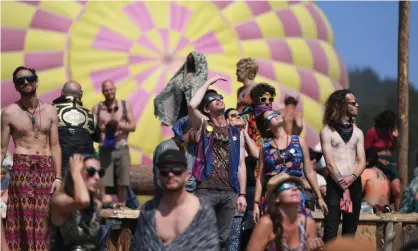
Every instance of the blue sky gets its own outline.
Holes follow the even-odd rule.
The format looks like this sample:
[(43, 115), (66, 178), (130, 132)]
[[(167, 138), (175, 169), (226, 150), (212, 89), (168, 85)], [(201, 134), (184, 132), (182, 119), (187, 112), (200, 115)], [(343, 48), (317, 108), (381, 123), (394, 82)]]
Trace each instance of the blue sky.
[[(397, 78), (398, 15), (399, 3), (394, 1), (388, 2), (374, 2), (370, 1), (358, 2), (340, 2), (316, 1), (317, 5), (320, 7), (327, 17), (333, 28), (337, 49), (348, 68), (358, 66), (370, 66), (383, 78), (388, 77)], [(410, 16), (409, 67), (409, 79), (418, 91), (418, 2), (411, 2)]]

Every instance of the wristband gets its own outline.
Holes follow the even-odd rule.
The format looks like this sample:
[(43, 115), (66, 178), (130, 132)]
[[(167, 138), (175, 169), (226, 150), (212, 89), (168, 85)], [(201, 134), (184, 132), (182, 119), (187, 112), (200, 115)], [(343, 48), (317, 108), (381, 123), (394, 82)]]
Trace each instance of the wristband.
[(260, 204), (259, 201), (254, 201), (254, 205), (255, 204), (259, 205)]
[(239, 197), (242, 196), (244, 196), (245, 198), (246, 194), (245, 193), (241, 193), (240, 192)]

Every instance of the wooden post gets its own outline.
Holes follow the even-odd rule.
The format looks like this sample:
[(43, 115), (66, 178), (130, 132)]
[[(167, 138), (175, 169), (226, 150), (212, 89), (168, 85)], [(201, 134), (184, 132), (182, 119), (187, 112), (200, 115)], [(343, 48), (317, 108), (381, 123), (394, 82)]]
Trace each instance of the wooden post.
[(402, 180), (402, 185), (403, 189), (409, 182), (408, 177), (408, 137), (409, 131), (408, 126), (409, 84), (408, 77), (409, 59), (408, 55), (409, 47), (409, 25), (410, 21), (409, 17), (410, 11), (410, 1), (400, 1), (399, 4), (398, 50), (398, 106), (399, 126), (398, 124), (399, 132), (399, 144), (397, 158), (398, 169)]

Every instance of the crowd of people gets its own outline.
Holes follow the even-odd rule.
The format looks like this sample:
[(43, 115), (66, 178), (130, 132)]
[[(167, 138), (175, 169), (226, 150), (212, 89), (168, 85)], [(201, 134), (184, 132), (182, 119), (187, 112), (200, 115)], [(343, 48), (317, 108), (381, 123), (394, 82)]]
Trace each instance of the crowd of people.
[[(208, 80), (208, 66), (204, 54), (193, 52), (187, 56), (184, 64), (155, 99), (155, 114), (164, 126), (171, 126), (175, 136), (160, 143), (154, 151), (153, 166), (155, 197), (143, 205), (132, 240), (131, 250), (231, 250), (327, 250), (332, 250), (342, 215), (342, 236), (355, 236), (361, 213), (418, 212), (418, 177), (414, 178), (402, 195), (401, 182), (394, 159), (398, 133), (396, 128), (397, 118), (393, 111), (384, 111), (376, 116), (375, 125), (364, 134), (354, 123), (360, 106), (354, 95), (349, 89), (337, 90), (331, 94), (325, 104), (319, 145), (313, 150), (300, 135), (303, 130), (303, 114), (297, 110), (300, 97), (286, 95), (283, 109), (272, 109), (277, 95), (273, 85), (255, 82), (258, 70), (257, 62), (250, 58), (240, 59), (237, 64), (237, 81), (244, 84), (237, 91), (237, 107), (226, 108), (222, 95), (213, 88), (213, 84), (226, 84), (226, 79), (216, 76)], [(2, 250), (105, 250), (104, 237), (105, 227), (100, 220), (100, 209), (105, 208), (136, 208), (135, 196), (129, 185), (130, 158), (128, 140), (129, 134), (136, 130), (132, 107), (127, 101), (116, 99), (116, 86), (110, 79), (102, 83), (103, 100), (90, 110), (82, 104), (82, 86), (74, 80), (63, 84), (61, 96), (49, 104), (38, 99), (36, 93), (39, 82), (36, 70), (21, 66), (13, 72), (13, 81), (21, 99), (3, 109), (1, 116), (1, 162), (5, 160), (11, 136), (15, 146), (11, 167), (7, 175), (2, 172), (2, 206), (7, 207), (2, 234)], [(325, 216), (323, 235), (319, 235), (311, 213), (320, 209)], [(94, 151), (93, 142), (99, 143), (99, 152)]]

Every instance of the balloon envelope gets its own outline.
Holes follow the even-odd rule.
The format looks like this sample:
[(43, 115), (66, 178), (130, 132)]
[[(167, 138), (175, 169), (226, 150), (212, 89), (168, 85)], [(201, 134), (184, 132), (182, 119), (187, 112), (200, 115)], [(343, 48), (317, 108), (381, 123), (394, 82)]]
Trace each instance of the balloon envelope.
[(14, 68), (20, 65), (36, 68), (41, 82), (38, 89), (40, 99), (50, 102), (59, 95), (63, 83), (72, 78), (82, 84), (84, 93), (83, 101), (86, 107), (90, 108), (103, 99), (100, 89), (102, 80), (111, 79), (117, 84), (117, 97), (128, 101), (133, 107), (133, 115), (138, 127), (129, 139), (133, 164), (151, 163), (153, 151), (159, 142), (173, 135), (170, 128), (162, 127), (153, 114), (153, 100), (184, 61), (188, 53), (194, 50), (206, 54), (210, 71), (209, 77), (218, 74), (228, 79), (228, 83), (215, 86), (225, 97), (227, 107), (236, 107), (236, 90), (242, 85), (236, 81), (236, 63), (240, 58), (249, 57), (256, 59), (260, 67), (255, 81), (272, 83), (276, 88), (278, 96), (275, 106), (282, 104), (285, 94), (300, 94), (299, 109), (303, 112), (305, 127), (302, 134), (312, 148), (317, 144), (324, 102), (332, 91), (349, 86), (345, 66), (335, 49), (332, 29), (324, 14), (314, 2), (282, 1), (214, 1), (162, 2), (158, 1), (138, 2), (128, 1), (102, 2), (72, 1), (16, 1), (2, 3), (2, 66), (1, 107), (6, 106), (19, 98), (11, 79)]

